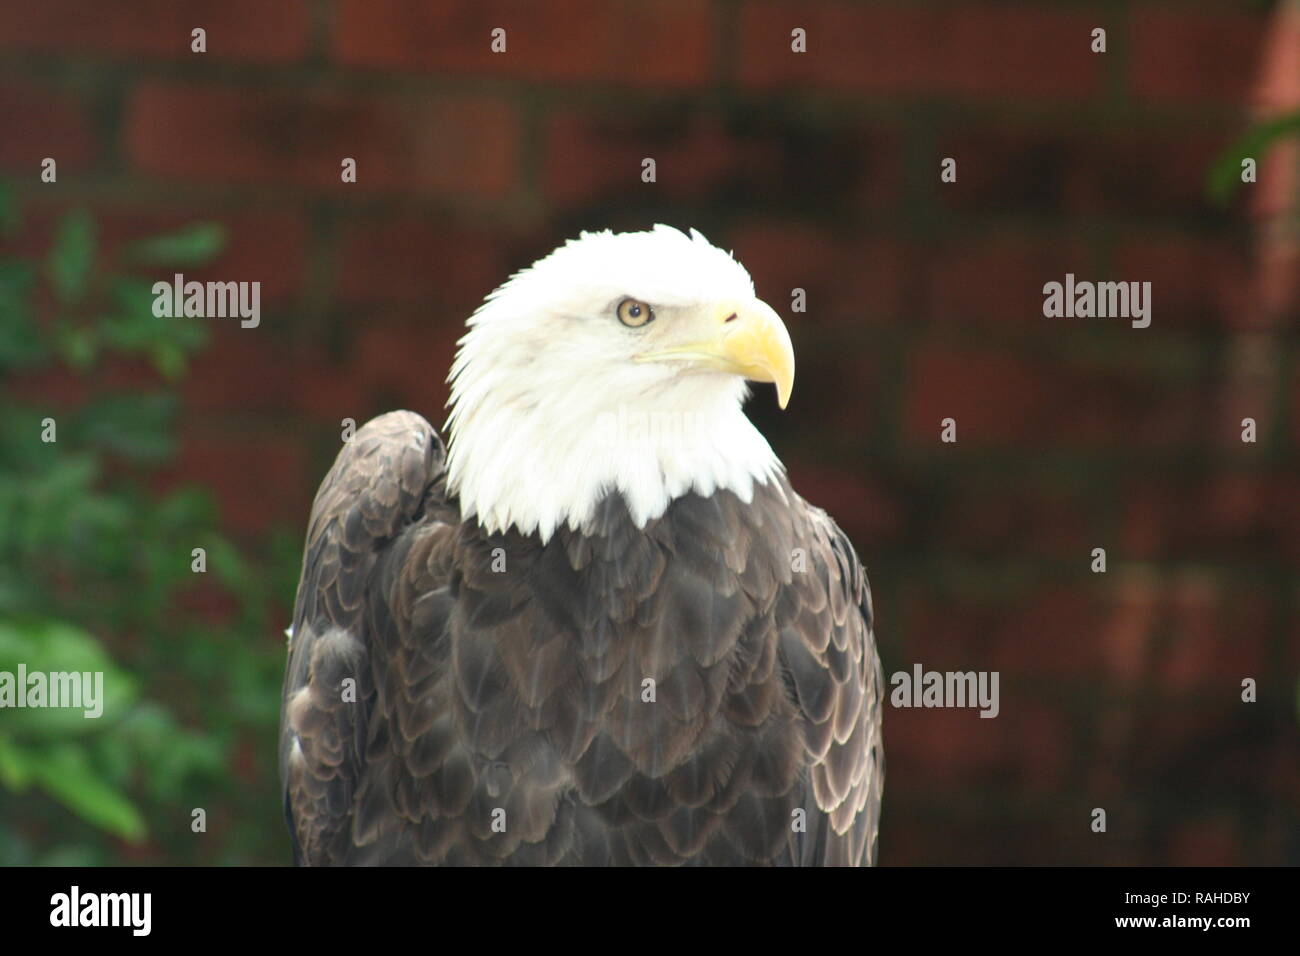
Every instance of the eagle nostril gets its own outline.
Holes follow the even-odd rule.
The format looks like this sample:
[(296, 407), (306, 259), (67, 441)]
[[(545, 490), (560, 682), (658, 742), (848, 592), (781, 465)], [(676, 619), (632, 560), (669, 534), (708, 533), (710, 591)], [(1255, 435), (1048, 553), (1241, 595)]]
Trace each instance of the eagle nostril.
[(730, 323), (738, 319), (737, 315), (734, 311), (731, 315), (724, 320), (724, 324)]

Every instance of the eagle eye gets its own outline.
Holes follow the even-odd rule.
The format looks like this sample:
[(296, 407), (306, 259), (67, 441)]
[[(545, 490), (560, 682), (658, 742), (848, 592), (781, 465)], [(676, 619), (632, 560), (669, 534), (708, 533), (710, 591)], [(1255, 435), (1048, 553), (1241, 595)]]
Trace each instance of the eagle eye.
[(647, 303), (630, 298), (625, 298), (619, 302), (616, 311), (617, 317), (623, 325), (634, 328), (643, 326), (654, 320), (654, 314), (652, 309)]

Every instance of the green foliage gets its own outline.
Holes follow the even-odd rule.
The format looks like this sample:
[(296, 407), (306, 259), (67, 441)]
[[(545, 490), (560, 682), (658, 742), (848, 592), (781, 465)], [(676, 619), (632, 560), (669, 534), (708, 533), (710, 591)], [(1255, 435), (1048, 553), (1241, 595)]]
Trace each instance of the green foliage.
[[(104, 254), (92, 216), (76, 211), (59, 222), (49, 249), (40, 257), (0, 256), (0, 419), (0, 671), (103, 673), (103, 716), (90, 718), (82, 710), (50, 707), (0, 710), (0, 864), (100, 864), (128, 860), (162, 863), (270, 863), (287, 859), (275, 777), (274, 741), (284, 644), (274, 637), (272, 610), (291, 601), (298, 555), (290, 537), (276, 534), (247, 553), (220, 534), (215, 507), (206, 491), (186, 487), (159, 494), (152, 473), (176, 454), (177, 382), (208, 338), (203, 319), (154, 316), (151, 285), (174, 269), (203, 265), (225, 242), (219, 226), (201, 224), (129, 245), (117, 261)], [(112, 387), (106, 367), (144, 361), (156, 378), (144, 387)], [(75, 399), (57, 405), (41, 398), (46, 389), (22, 387), (36, 378), (74, 384)], [(12, 234), (21, 222), (7, 191), (0, 187), (0, 233)], [(191, 552), (206, 548), (208, 574), (193, 574)], [(194, 809), (206, 810), (207, 832), (191, 831)], [(57, 441), (41, 440), (49, 418), (55, 422)]]
[[(136, 679), (115, 664), (102, 646), (82, 630), (60, 622), (31, 619), (0, 624), (0, 671), (17, 674), (19, 670), (103, 675), (102, 696), (96, 703), (101, 717), (88, 719), (82, 709), (21, 709), (8, 712), (0, 736), (0, 783), (19, 794), (35, 787), (54, 797), (85, 821), (123, 839), (138, 842), (147, 830), (140, 811), (119, 787), (124, 770), (129, 768), (131, 756), (122, 749), (135, 743), (129, 717), (134, 716), (138, 695)], [(107, 735), (96, 721), (107, 719), (123, 725)]]
[(60, 303), (64, 305), (76, 305), (85, 295), (94, 262), (96, 247), (95, 227), (88, 213), (79, 211), (64, 218), (59, 225), (53, 248), (46, 262), (53, 290)]
[(1256, 124), (1251, 128), (1217, 158), (1209, 171), (1206, 189), (1210, 198), (1221, 204), (1227, 203), (1241, 186), (1242, 160), (1249, 157), (1259, 162), (1274, 142), (1289, 136), (1300, 135), (1300, 110)]
[(128, 247), (127, 256), (135, 262), (180, 267), (189, 267), (205, 263), (219, 253), (224, 244), (224, 234), (220, 227), (213, 224), (197, 224), (172, 234), (141, 240)]

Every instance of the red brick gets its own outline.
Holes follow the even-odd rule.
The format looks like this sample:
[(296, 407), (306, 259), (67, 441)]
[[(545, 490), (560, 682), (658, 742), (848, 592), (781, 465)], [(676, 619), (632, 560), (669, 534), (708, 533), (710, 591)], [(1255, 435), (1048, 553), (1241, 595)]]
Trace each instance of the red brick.
[[(1029, 596), (997, 625), (991, 635), (993, 653), (991, 667), (1007, 674), (1025, 674), (1035, 677), (1047, 675), (1057, 678), (1074, 680), (1099, 677), (1106, 673), (1101, 638), (1106, 621), (1107, 609), (1104, 598), (1092, 585), (1091, 579), (1082, 584), (1077, 577), (1071, 584), (1042, 587)], [(1091, 548), (1080, 548), (1075, 556), (1080, 570), (1090, 569)]]
[[(677, 199), (699, 197), (736, 176), (738, 167), (747, 163), (764, 163), (773, 168), (773, 157), (745, 152), (714, 118), (665, 116), (646, 113), (595, 114), (567, 111), (551, 116), (546, 122), (543, 181), (548, 199), (563, 204), (575, 204), (611, 194), (641, 198), (644, 203), (659, 202), (664, 197)], [(656, 160), (656, 183), (642, 183), (642, 162), (646, 157)]]
[(48, 157), (56, 159), (60, 183), (65, 182), (64, 174), (84, 169), (92, 165), (98, 150), (87, 107), (77, 97), (26, 84), (3, 83), (0, 88), (0, 167), (32, 182), (38, 181), (42, 160)]
[(1271, 635), (1272, 601), (1266, 593), (1257, 589), (1219, 582), (1205, 574), (1185, 573), (1170, 583), (1167, 595), (1170, 636), (1156, 660), (1154, 676), (1160, 685), (1175, 691), (1196, 691), (1218, 695), (1235, 702), (1240, 699), (1242, 678), (1253, 677), (1258, 682), (1268, 679), (1264, 649)]
[(318, 345), (288, 344), (252, 330), (226, 327), (214, 335), (208, 348), (194, 362), (191, 373), (181, 385), (186, 407), (197, 412), (250, 412), (275, 416), (290, 416), (303, 421), (341, 427), (342, 418), (366, 419), (370, 406), (367, 391), (373, 384), (352, 373), (347, 364), (329, 360)]
[(1133, 13), (1131, 51), (1130, 58), (1134, 93), (1145, 99), (1244, 103), (1259, 77), (1259, 59), (1268, 22), (1264, 15), (1238, 11), (1212, 12), (1189, 11), (1184, 3), (1149, 3)]
[[(716, 25), (712, 5), (688, 0), (644, 0), (635, 4), (609, 3), (602, 0), (551, 0), (543, 5), (523, 0), (445, 0), (433, 4), (418, 0), (341, 0), (334, 42), (337, 58), (344, 64), (555, 81), (592, 81), (639, 86), (683, 87), (702, 83), (714, 72)], [(491, 30), (506, 29), (507, 49), (503, 54), (490, 52)]]
[[(308, 0), (283, 0), (271, 4), (258, 0), (188, 0), (183, 5), (169, 0), (133, 0), (129, 3), (102, 3), (95, 0), (43, 0), (37, 3), (15, 3), (0, 5), (0, 49), (79, 54), (105, 54), (113, 57), (175, 59), (209, 57), (219, 60), (266, 61), (288, 61), (301, 58), (306, 51), (309, 25)], [(207, 54), (191, 53), (191, 31), (200, 26), (207, 31)]]
[(1300, 10), (1293, 4), (1281, 4), (1274, 8), (1262, 60), (1264, 64), (1257, 100), (1261, 107), (1271, 112), (1283, 111), (1295, 105), (1300, 96)]
[[(1009, 787), (1020, 792), (1051, 790), (1060, 787), (1067, 764), (1068, 728), (1060, 711), (1033, 700), (1021, 699), (1002, 681), (999, 686), (1000, 712), (997, 718), (980, 718), (978, 708), (897, 708), (888, 703), (884, 719), (891, 773), (908, 780), (924, 779), (931, 788), (979, 785)], [(922, 661), (925, 670), (939, 669), (937, 665)], [(886, 673), (887, 691), (894, 690)], [(911, 663), (899, 669), (910, 671)]]
[[(1220, 124), (1210, 132), (1184, 129), (1120, 130), (1110, 135), (1077, 136), (1072, 145), (1073, 162), (1065, 182), (1064, 211), (1081, 215), (1104, 213), (1130, 218), (1163, 216), (1183, 222), (1202, 221), (1217, 214), (1206, 194), (1206, 173), (1239, 132), (1238, 126)], [(1199, 121), (1202, 128), (1211, 125), (1207, 120)]]
[(1142, 559), (1224, 560), (1257, 561), (1265, 559), (1286, 563), (1300, 557), (1297, 533), (1300, 529), (1300, 512), (1295, 503), (1300, 497), (1296, 481), (1241, 467), (1240, 471), (1142, 476), (1125, 482), (1116, 500), (1121, 501), (1119, 543), (1124, 553)]
[[(1284, 469), (1282, 474), (1273, 476), (1267, 485), (1270, 507), (1275, 519), (1274, 534), (1280, 545), (1279, 550), (1293, 564), (1300, 563), (1300, 480), (1295, 476), (1293, 468), (1289, 473)], [(1295, 647), (1300, 648), (1299, 642)]]
[(1139, 572), (1127, 573), (1118, 565), (1120, 556), (1108, 547), (1108, 570), (1105, 584), (1109, 591), (1106, 617), (1098, 636), (1107, 672), (1116, 684), (1122, 686), (1135, 686), (1146, 674), (1152, 655), (1157, 631), (1162, 621), (1160, 604), (1162, 593), (1158, 582), (1150, 576)]
[[(1277, 735), (1270, 752), (1263, 762), (1264, 775), (1269, 784), (1268, 792), (1284, 798), (1278, 801), (1280, 807), (1290, 808), (1300, 801), (1300, 767), (1294, 757), (1300, 741), (1300, 732), (1293, 726), (1286, 732)], [(1284, 675), (1296, 673), (1300, 648), (1300, 626), (1293, 626), (1282, 642), (1282, 665), (1276, 673)], [(1285, 694), (1285, 678), (1280, 681), (1275, 680), (1273, 684), (1281, 694)], [(1289, 813), (1283, 810), (1289, 824)]]
[(227, 240), (224, 250), (210, 265), (194, 270), (194, 278), (201, 280), (216, 279), (261, 282), (262, 308), (289, 300), (302, 291), (305, 280), (305, 265), (308, 224), (299, 213), (280, 214), (256, 212), (239, 212), (213, 216), (204, 220), (218, 222), (225, 227)]
[(97, 238), (101, 248), (111, 245), (112, 239), (104, 234), (111, 223), (113, 214), (109, 208), (95, 202), (71, 201), (58, 188), (38, 188), (21, 205), (21, 228), (13, 234), (0, 238), (0, 250), (6, 255), (40, 258), (49, 250), (56, 237), (59, 225), (68, 214), (84, 210), (90, 213), (94, 221)]
[[(870, 129), (857, 123), (837, 128), (781, 122), (754, 114), (737, 113), (724, 118), (691, 105), (669, 104), (633, 111), (564, 109), (546, 118), (542, 181), (549, 199), (564, 205), (616, 198), (623, 204), (658, 204), (668, 200), (697, 203), (711, 202), (720, 194), (730, 203), (760, 205), (779, 195), (806, 214), (880, 211), (894, 203), (900, 187), (896, 137), (888, 130)], [(641, 182), (643, 159), (655, 159), (657, 182)]]
[(956, 594), (937, 583), (927, 587), (916, 586), (900, 594), (899, 606), (890, 609), (897, 623), (888, 633), (899, 635), (903, 643), (903, 653), (909, 662), (921, 661), (928, 669), (983, 669), (988, 661), (988, 636), (1008, 609), (999, 603)]
[[(1260, 78), (1254, 101), (1256, 116), (1261, 119), (1273, 118), (1290, 113), (1300, 105), (1300, 9), (1292, 4), (1277, 6), (1261, 62)], [(1300, 140), (1293, 136), (1276, 139), (1264, 154), (1258, 157), (1260, 172), (1259, 183), (1250, 187), (1252, 216), (1260, 220), (1293, 216), (1300, 190)], [(1294, 241), (1290, 245), (1290, 263), (1275, 265), (1284, 269), (1290, 285), (1288, 301), (1295, 302), (1295, 293), (1300, 281), (1300, 249)], [(1276, 240), (1269, 244), (1276, 248), (1286, 243)]]
[[(1254, 792), (1267, 791), (1263, 785), (1273, 753), (1273, 743), (1280, 735), (1271, 731), (1266, 703), (1242, 703), (1239, 682), (1234, 682), (1222, 692), (1209, 686), (1181, 698), (1158, 694), (1152, 706), (1134, 710), (1122, 760), (1128, 792), (1158, 787), (1178, 793), (1182, 807), (1195, 806), (1196, 798), (1217, 800), (1236, 781), (1252, 781)], [(1293, 691), (1293, 681), (1290, 685), (1282, 694)], [(1261, 688), (1270, 689), (1267, 682), (1261, 682)]]
[[(1067, 127), (1039, 128), (992, 119), (975, 126), (964, 126), (940, 137), (932, 168), (935, 194), (946, 208), (966, 212), (987, 212), (999, 214), (1070, 215), (1162, 216), (1183, 221), (1216, 214), (1205, 191), (1206, 172), (1239, 130), (1233, 124), (1215, 136), (1199, 131), (1152, 129), (1079, 130)], [(940, 160), (948, 156), (957, 160), (957, 181), (945, 184), (940, 178)]]
[[(517, 126), (514, 109), (502, 100), (477, 95), (413, 100), (371, 98), (319, 89), (301, 92), (254, 92), (231, 87), (194, 86), (146, 82), (136, 89), (128, 107), (124, 137), (128, 158), (144, 173), (188, 180), (281, 184), (335, 192), (339, 197), (381, 191), (499, 196), (513, 189), (516, 171)], [(340, 182), (342, 158), (357, 159), (359, 180), (354, 185)]]
[[(739, 82), (750, 88), (821, 87), (856, 92), (921, 96), (932, 94), (1077, 99), (1100, 92), (1103, 58), (1090, 52), (1091, 30), (1100, 24), (1096, 15), (1048, 9), (1040, 5), (982, 3), (926, 9), (897, 5), (857, 5), (834, 0), (801, 3), (790, 0), (751, 0), (741, 6), (736, 60)], [(791, 30), (797, 26), (808, 30), (808, 53), (791, 52)]]
[(20, 372), (12, 376), (6, 383), (7, 388), (15, 399), (36, 407), (46, 414), (52, 414), (57, 418), (62, 409), (71, 409), (83, 406), (90, 400), (93, 393), (90, 383), (83, 377), (74, 376), (61, 368), (47, 367), (35, 372)]
[(1293, 361), (1291, 367), (1291, 379), (1290, 383), (1291, 399), (1292, 443), (1300, 449), (1300, 364), (1295, 361), (1297, 353), (1293, 351)]
[(1242, 677), (1266, 677), (1265, 648), (1270, 638), (1273, 609), (1267, 593), (1229, 578), (1219, 580), (1207, 573), (1187, 572), (1160, 580), (1125, 571), (1122, 563), (1127, 556), (1118, 548), (1107, 549), (1111, 568), (1100, 584), (1107, 589), (1104, 620), (1097, 627), (1097, 642), (1105, 655), (1107, 672), (1119, 683), (1151, 682), (1167, 692), (1207, 694), (1229, 705), (1239, 699)]
[[(906, 402), (905, 421), (910, 440), (937, 453), (950, 449), (959, 453), (963, 442), (974, 446), (1027, 444), (1036, 447), (1170, 447), (1205, 444), (1203, 393), (1191, 384), (1172, 383), (1141, 371), (1090, 369), (1039, 357), (1031, 359), (988, 349), (954, 350), (932, 345), (914, 352), (908, 377), (911, 390)], [(949, 416), (957, 420), (957, 444), (950, 446), (940, 442), (940, 420)], [(1143, 334), (1140, 330), (1126, 330), (1120, 334)]]
[[(307, 226), (302, 214), (253, 211), (229, 211), (195, 207), (182, 214), (172, 212), (126, 213), (110, 208), (96, 215), (102, 241), (107, 253), (122, 252), (129, 243), (179, 231), (200, 223), (218, 224), (225, 232), (225, 246), (212, 261), (201, 267), (148, 267), (154, 279), (168, 280), (179, 270), (187, 280), (260, 281), (261, 306), (282, 302), (302, 289)], [(141, 271), (140, 265), (132, 265), (131, 270), (138, 275)]]
[(976, 824), (966, 817), (955, 819), (931, 807), (909, 804), (892, 777), (895, 768), (890, 763), (891, 785), (891, 805), (897, 808), (891, 811), (888, 825), (880, 835), (879, 860), (892, 866), (959, 865), (996, 865), (999, 850), (1004, 853), (1011, 849), (1010, 841), (983, 837), (991, 829), (981, 816)]
[[(1001, 672), (1004, 692), (1010, 679), (1021, 677), (1077, 680), (1103, 677), (1107, 669), (1101, 639), (1107, 612), (1104, 595), (1095, 588), (1077, 583), (1028, 590), (1010, 602), (947, 597), (937, 601), (934, 595), (909, 596), (904, 610), (909, 656), (930, 668), (944, 670), (988, 670)], [(1080, 551), (1079, 568), (1087, 568), (1088, 551)]]
[(288, 380), (285, 411), (308, 422), (323, 424), (341, 434), (344, 419), (353, 418), (359, 426), (374, 414), (390, 409), (380, 408), (371, 401), (370, 392), (372, 384), (352, 375), (346, 362), (331, 361), (317, 350), (296, 347), (285, 357), (280, 369)]
[[(218, 584), (215, 575), (210, 573), (202, 575), (196, 574), (192, 585), (174, 597), (176, 608), (183, 614), (194, 617), (208, 626), (227, 626), (236, 619), (241, 607), (237, 598)], [(210, 567), (209, 572), (218, 570)]]
[[(1286, 238), (1284, 219), (1270, 228), (1270, 232), (1266, 234), (1256, 255), (1256, 273), (1253, 298), (1240, 311), (1244, 317), (1239, 324), (1244, 327), (1281, 328), (1289, 325), (1291, 318), (1300, 308), (1300, 242)], [(1297, 165), (1300, 165), (1300, 152), (1296, 152)], [(1253, 313), (1259, 317), (1253, 320), (1248, 317)]]
[(870, 566), (872, 553), (877, 553), (883, 542), (898, 534), (901, 526), (900, 507), (896, 497), (882, 483), (846, 470), (840, 471), (797, 460), (789, 460), (789, 473), (791, 484), (798, 494), (827, 512), (857, 545), (860, 557)]
[[(1249, 158), (1255, 159), (1257, 164), (1257, 183), (1243, 183), (1238, 189), (1247, 196), (1249, 217), (1257, 223), (1265, 224), (1271, 220), (1291, 215), (1297, 201), (1297, 184), (1300, 180), (1297, 168), (1300, 164), (1300, 140), (1285, 136), (1275, 140)], [(1239, 178), (1241, 160), (1249, 157), (1243, 151), (1235, 154), (1237, 162), (1237, 174)], [(1294, 95), (1294, 102), (1300, 103), (1300, 91)]]
[(1168, 853), (1168, 865), (1176, 867), (1192, 866), (1207, 867), (1228, 867), (1241, 866), (1251, 861), (1243, 859), (1242, 850), (1246, 837), (1241, 831), (1237, 820), (1227, 815), (1208, 819), (1198, 819), (1178, 826), (1172, 836)]
[[(831, 329), (904, 319), (916, 257), (912, 249), (897, 241), (852, 234), (843, 235), (794, 221), (790, 222), (763, 222), (740, 227), (730, 238), (730, 248), (753, 277), (757, 292), (786, 317), (796, 338), (806, 330)], [(806, 313), (791, 313), (792, 289), (803, 288), (806, 294)]]
[(359, 382), (370, 405), (384, 408), (408, 408), (425, 416), (436, 427), (441, 428), (449, 390), (446, 381), (458, 340), (464, 332), (463, 317), (447, 314), (431, 316), (426, 308), (401, 308), (393, 312), (370, 318), (357, 331), (348, 350), (346, 375)]
[(1050, 486), (1019, 481), (1011, 488), (1003, 475), (975, 480), (972, 475), (954, 482), (925, 511), (926, 526), (941, 534), (948, 546), (969, 555), (993, 558), (1001, 556), (1064, 558), (1076, 562), (1081, 570), (1088, 565), (1079, 557), (1098, 545), (1096, 528), (1110, 504), (1097, 502), (1091, 491), (1054, 483)]
[(1224, 325), (1240, 327), (1250, 322), (1253, 314), (1247, 306), (1250, 295), (1250, 265), (1245, 251), (1224, 240), (1215, 241), (1184, 237), (1154, 238), (1149, 236), (1120, 243), (1115, 252), (1116, 280), (1150, 281), (1152, 285), (1152, 325)]
[[(839, 436), (841, 454), (852, 454), (851, 449), (868, 451), (873, 433), (882, 419), (882, 412), (886, 407), (886, 390), (889, 386), (885, 363), (868, 349), (853, 346), (833, 335), (818, 336), (815, 331), (804, 331), (797, 322), (791, 323), (797, 370), (795, 387), (788, 410), (777, 411), (774, 388), (755, 386), (754, 393), (778, 418), (767, 431), (770, 435), (777, 427), (792, 431), (792, 443), (803, 440), (814, 454), (824, 454), (827, 446), (806, 431), (813, 422), (819, 431)], [(837, 387), (827, 387), (820, 383), (842, 383)]]
[(1134, 860), (1135, 852), (1107, 859), (1118, 843), (1114, 832), (1104, 840), (1096, 838), (1087, 828), (1089, 806), (1080, 808), (1073, 794), (1025, 800), (1022, 795), (999, 790), (991, 794), (911, 786), (894, 774), (894, 765), (890, 763), (888, 816), (880, 834), (880, 863), (889, 866), (1027, 866), (1100, 865)]
[(199, 411), (252, 412), (280, 412), (288, 404), (290, 390), (295, 386), (292, 358), (274, 346), (257, 330), (239, 328), (235, 322), (214, 328), (207, 348), (195, 360), (190, 375), (182, 382), (186, 406)]
[[(262, 306), (281, 304), (302, 288), (306, 224), (299, 213), (226, 210), (193, 205), (182, 212), (152, 209), (144, 211), (108, 203), (89, 205), (102, 258), (111, 274), (151, 280), (169, 280), (179, 270), (189, 280), (260, 281)], [(144, 265), (127, 256), (129, 244), (210, 222), (225, 229), (225, 246), (211, 262), (201, 267)], [(49, 248), (59, 222), (66, 213), (85, 204), (60, 202), (29, 204), (24, 210), (24, 228), (11, 247), (15, 253), (38, 258)]]
[[(1110, 718), (1118, 708), (1126, 711), (1116, 725), (1126, 725), (1129, 734), (1138, 738), (1138, 761), (1142, 767), (1134, 769), (1141, 776), (1158, 776), (1162, 771), (1162, 764), (1178, 764), (1184, 753), (1229, 730), (1245, 705), (1239, 700), (1239, 694), (1219, 695), (1196, 694), (1185, 697), (1164, 696), (1150, 709), (1135, 708), (1132, 701), (1126, 702), (1117, 701), (1097, 711), (1104, 718)], [(1133, 748), (1133, 740), (1128, 740), (1126, 746)]]
[[(995, 762), (999, 748), (999, 719), (980, 719), (977, 709), (919, 708), (904, 709), (887, 702), (884, 718), (889, 749), (889, 771), (909, 779), (924, 779), (932, 785), (941, 787), (973, 782)], [(893, 691), (888, 671), (885, 675), (887, 694)], [(909, 671), (913, 663), (909, 662), (899, 670)], [(921, 661), (925, 668), (934, 668), (929, 662)]]
[(1021, 360), (997, 353), (964, 353), (935, 348), (918, 351), (913, 357), (908, 378), (912, 389), (906, 401), (905, 419), (908, 436), (916, 443), (941, 448), (941, 421), (946, 418), (956, 419), (956, 449), (963, 441), (977, 444), (1023, 440), (1026, 436), (1026, 417), (1035, 417), (1043, 407), (1043, 395), (1051, 386), (1040, 372)]
[(490, 232), (444, 227), (427, 219), (403, 216), (351, 221), (342, 225), (336, 254), (337, 298), (345, 304), (399, 303), (414, 304), (437, 302), (456, 308), (468, 315), (485, 296), (525, 263), (511, 260), (503, 242)]
[(94, 377), (80, 375), (61, 365), (44, 366), (34, 371), (15, 374), (6, 384), (14, 396), (25, 402), (42, 406), (57, 417), (64, 411), (73, 412), (95, 402), (102, 394), (157, 389), (161, 383), (156, 371), (146, 359), (116, 355), (101, 360), (95, 367)]
[(1083, 242), (1075, 239), (1014, 234), (983, 233), (977, 236), (949, 238), (927, 250), (918, 250), (917, 259), (925, 264), (921, 277), (921, 299), (917, 313), (933, 320), (963, 324), (975, 322), (999, 322), (1031, 324), (1051, 322), (1043, 316), (1043, 286), (1050, 281), (1063, 281), (1066, 272), (1086, 273), (1090, 260)]
[(302, 527), (309, 512), (311, 493), (308, 487), (305, 456), (302, 445), (283, 434), (259, 433), (247, 428), (238, 435), (199, 433), (191, 428), (185, 431), (177, 461), (158, 482), (161, 488), (193, 483), (213, 489), (218, 501), (221, 529), (239, 534), (264, 532), (275, 526)]

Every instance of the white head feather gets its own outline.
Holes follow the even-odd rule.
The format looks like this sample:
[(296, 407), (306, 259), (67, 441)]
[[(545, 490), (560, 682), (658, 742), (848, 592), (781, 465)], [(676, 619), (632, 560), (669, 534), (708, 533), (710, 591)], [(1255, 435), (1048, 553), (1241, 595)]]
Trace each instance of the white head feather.
[[(459, 496), (463, 517), (476, 519), (491, 533), (514, 527), (547, 540), (558, 527), (586, 528), (599, 501), (612, 491), (621, 493), (638, 527), (663, 514), (672, 499), (693, 491), (704, 496), (725, 488), (749, 502), (755, 482), (767, 483), (781, 472), (780, 461), (741, 410), (748, 388), (739, 376), (678, 363), (639, 363), (633, 358), (646, 349), (648, 338), (673, 323), (689, 322), (724, 302), (754, 299), (753, 283), (743, 266), (692, 229), (690, 235), (660, 224), (650, 231), (585, 233), (515, 275), (489, 295), (469, 321), (450, 374), (448, 489)], [(618, 303), (628, 297), (650, 304), (656, 317), (646, 328), (627, 328), (615, 316)]]

